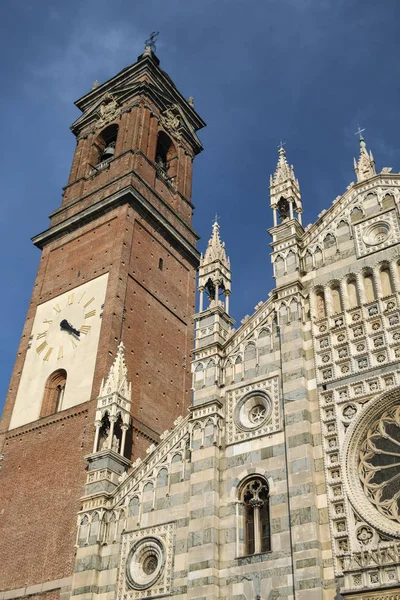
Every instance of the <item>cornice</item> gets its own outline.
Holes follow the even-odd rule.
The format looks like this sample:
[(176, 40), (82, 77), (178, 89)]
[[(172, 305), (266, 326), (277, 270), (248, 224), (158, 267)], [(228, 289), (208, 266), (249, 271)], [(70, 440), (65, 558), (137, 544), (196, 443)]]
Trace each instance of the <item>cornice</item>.
[(179, 245), (193, 262), (197, 266), (200, 258), (200, 254), (168, 221), (157, 209), (136, 190), (133, 186), (130, 185), (105, 199), (98, 201), (93, 205), (66, 219), (62, 222), (48, 229), (32, 238), (33, 243), (39, 248), (42, 249), (49, 243), (59, 238), (96, 219), (100, 216), (121, 205), (128, 203), (143, 216), (152, 221), (168, 235), (173, 241)]

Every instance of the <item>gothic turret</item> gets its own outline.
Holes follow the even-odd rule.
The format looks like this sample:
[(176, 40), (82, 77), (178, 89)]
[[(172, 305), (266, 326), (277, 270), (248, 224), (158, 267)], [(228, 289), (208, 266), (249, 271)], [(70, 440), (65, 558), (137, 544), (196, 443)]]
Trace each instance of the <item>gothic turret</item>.
[(363, 137), (360, 132), (360, 155), (358, 161), (354, 158), (354, 168), (357, 178), (357, 182), (361, 182), (366, 180), (376, 175), (375, 161), (372, 152), (368, 152), (365, 141)]
[[(203, 400), (203, 388), (208, 388), (204, 395), (209, 398), (209, 387), (218, 385), (219, 364), (221, 359), (221, 350), (228, 337), (235, 322), (229, 315), (229, 297), (231, 293), (231, 278), (230, 261), (226, 254), (225, 245), (220, 238), (218, 223), (216, 219), (212, 228), (212, 233), (205, 254), (201, 256), (199, 271), (199, 283), (198, 288), (200, 295), (199, 312), (193, 317), (195, 322), (195, 359), (192, 364), (194, 380), (193, 385), (195, 392), (194, 403), (197, 404)], [(204, 294), (207, 294), (208, 306), (204, 307)], [(204, 364), (204, 356), (208, 357)]]
[[(229, 297), (231, 293), (231, 280), (230, 261), (226, 254), (225, 245), (220, 239), (218, 223), (216, 219), (212, 228), (212, 235), (209, 241), (205, 254), (201, 256), (199, 271), (199, 281), (200, 303), (199, 312), (203, 312), (204, 294), (206, 291), (210, 302), (210, 306), (216, 306), (221, 304), (225, 306), (225, 311), (229, 314)], [(222, 293), (224, 301), (218, 299)]]
[(301, 225), (302, 205), (299, 183), (295, 176), (293, 165), (289, 165), (286, 158), (286, 153), (282, 144), (279, 148), (279, 156), (277, 166), (274, 175), (270, 175), (270, 200), (274, 218), (274, 226), (278, 226), (278, 214), (282, 222), (293, 219), (295, 212), (298, 220)]
[(127, 434), (130, 429), (131, 423), (130, 409), (131, 405), (131, 384), (128, 380), (128, 376), (124, 353), (124, 345), (121, 341), (118, 347), (117, 353), (106, 380), (102, 380), (99, 396), (97, 400), (97, 407), (95, 421), (95, 435), (93, 453), (86, 457), (89, 463), (86, 490), (86, 495), (90, 495), (112, 491), (117, 485), (131, 463), (130, 459), (130, 448), (127, 442)]

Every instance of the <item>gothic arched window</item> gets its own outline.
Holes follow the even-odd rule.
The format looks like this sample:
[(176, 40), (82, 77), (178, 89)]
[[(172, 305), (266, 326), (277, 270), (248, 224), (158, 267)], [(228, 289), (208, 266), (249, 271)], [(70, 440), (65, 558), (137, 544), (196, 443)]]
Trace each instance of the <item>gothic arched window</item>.
[(162, 178), (165, 179), (170, 180), (177, 176), (177, 153), (174, 144), (167, 134), (162, 131), (160, 131), (158, 135), (156, 150), (156, 155), (155, 159), (157, 171)]
[(61, 410), (62, 406), (67, 378), (67, 374), (64, 369), (60, 369), (53, 372), (48, 378), (45, 387), (41, 410), (40, 414), (40, 418), (53, 414)]
[(269, 490), (268, 485), (264, 478), (259, 477), (250, 480), (244, 485), (241, 495), (242, 501), (244, 505), (245, 531), (245, 553), (248, 555), (271, 551), (270, 517), (269, 516)]

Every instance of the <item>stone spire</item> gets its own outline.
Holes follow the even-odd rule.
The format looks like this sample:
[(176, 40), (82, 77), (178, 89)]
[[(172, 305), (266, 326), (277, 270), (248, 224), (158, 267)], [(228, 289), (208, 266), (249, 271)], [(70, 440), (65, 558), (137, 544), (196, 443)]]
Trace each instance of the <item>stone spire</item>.
[(216, 217), (212, 227), (212, 234), (207, 247), (205, 254), (201, 256), (199, 270), (200, 311), (203, 312), (203, 295), (206, 290), (210, 302), (210, 306), (223, 304), (219, 299), (219, 293), (222, 292), (225, 298), (225, 309), (228, 313), (229, 297), (231, 293), (231, 278), (230, 261), (226, 254), (225, 244), (220, 239), (219, 225)]
[(124, 353), (124, 343), (121, 341), (118, 347), (117, 353), (108, 375), (106, 381), (102, 380), (100, 391), (100, 397), (107, 396), (114, 393), (118, 393), (119, 394), (129, 401), (131, 400), (131, 384), (127, 378), (127, 370)]
[(286, 153), (282, 143), (279, 145), (279, 152), (277, 166), (274, 174), (270, 176), (270, 200), (274, 218), (274, 226), (278, 226), (278, 213), (282, 222), (295, 218), (294, 214), (296, 211), (298, 220), (301, 225), (302, 203), (299, 183), (295, 176), (293, 165), (289, 165), (286, 158)]
[(200, 262), (201, 266), (218, 260), (224, 264), (229, 270), (230, 266), (230, 260), (226, 255), (225, 244), (221, 242), (219, 230), (219, 225), (216, 217), (212, 227), (212, 234), (210, 239), (204, 257), (202, 256)]
[(286, 153), (282, 144), (279, 148), (279, 153), (277, 166), (274, 175), (270, 175), (270, 186), (277, 185), (285, 182), (288, 180), (292, 180), (298, 184), (298, 182), (295, 177), (293, 165), (289, 166), (286, 157)]
[(375, 163), (372, 152), (368, 152), (365, 141), (362, 135), (360, 133), (360, 155), (358, 161), (354, 158), (354, 168), (357, 178), (357, 182), (361, 182), (366, 180), (376, 175)]

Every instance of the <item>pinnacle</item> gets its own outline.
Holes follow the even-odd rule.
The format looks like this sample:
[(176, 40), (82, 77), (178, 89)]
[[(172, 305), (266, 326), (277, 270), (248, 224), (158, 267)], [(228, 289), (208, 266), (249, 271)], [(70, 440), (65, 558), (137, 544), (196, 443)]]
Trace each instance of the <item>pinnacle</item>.
[(118, 346), (117, 354), (112, 364), (106, 381), (103, 380), (100, 391), (100, 396), (108, 395), (114, 393), (118, 393), (130, 400), (131, 394), (131, 385), (128, 381), (127, 376), (127, 370), (124, 353), (125, 349), (123, 342), (121, 341)]

